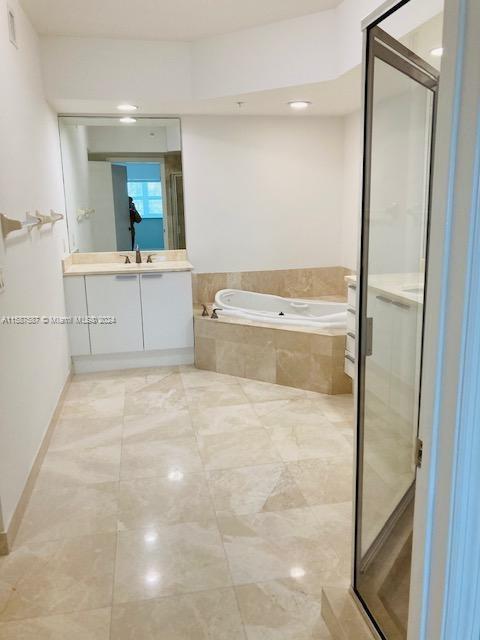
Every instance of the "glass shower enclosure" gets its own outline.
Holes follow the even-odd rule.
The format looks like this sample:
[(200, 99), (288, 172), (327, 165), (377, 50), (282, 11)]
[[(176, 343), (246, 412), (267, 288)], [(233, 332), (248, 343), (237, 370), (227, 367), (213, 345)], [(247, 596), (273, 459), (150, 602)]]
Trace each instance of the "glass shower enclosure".
[(388, 640), (405, 640), (407, 632), (416, 469), (421, 462), (421, 443), (418, 439), (418, 430), (426, 266), (428, 262), (428, 234), (432, 151), (438, 81), (438, 71), (380, 28), (377, 23), (368, 28), (367, 41), (365, 87), (364, 172), (362, 220), (357, 389), (357, 456), (354, 590), (379, 636)]

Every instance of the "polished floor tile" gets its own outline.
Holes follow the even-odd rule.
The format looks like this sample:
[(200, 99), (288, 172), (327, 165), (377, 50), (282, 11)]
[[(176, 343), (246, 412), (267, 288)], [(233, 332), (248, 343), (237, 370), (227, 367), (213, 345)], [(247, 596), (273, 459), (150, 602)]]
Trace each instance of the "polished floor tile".
[(122, 437), (122, 430), (123, 420), (120, 416), (116, 418), (66, 418), (59, 420), (55, 428), (51, 442), (50, 441), (49, 451), (58, 451), (68, 449), (90, 448), (102, 446), (107, 446), (120, 444)]
[(111, 608), (104, 608), (91, 611), (86, 611), (42, 617), (4, 623), (0, 623), (0, 640), (110, 640)]
[(156, 441), (146, 441), (124, 444), (122, 448), (120, 479), (138, 478), (156, 476), (169, 476), (175, 473), (182, 473), (202, 471), (202, 464), (198, 450), (196, 439), (192, 437), (188, 438), (175, 438)]
[(234, 591), (231, 589), (213, 590), (179, 596), (115, 605), (112, 618), (112, 638), (118, 640), (245, 640), (242, 621), (239, 613)]
[(0, 622), (106, 607), (111, 605), (116, 534), (99, 534), (92, 536), (86, 536), (43, 543), (34, 543), (13, 551), (8, 557), (1, 559), (0, 570), (14, 585), (9, 598), (4, 607), (0, 612)]
[(339, 560), (330, 541), (322, 538), (319, 523), (309, 508), (264, 513), (232, 516), (219, 516), (219, 524), (230, 566), (234, 585), (265, 581), (278, 578), (290, 577), (300, 571), (306, 571), (310, 563), (321, 563), (325, 570), (336, 567)]
[(227, 384), (218, 382), (204, 387), (191, 387), (186, 389), (186, 394), (189, 406), (193, 410), (198, 412), (212, 407), (216, 407), (228, 405), (247, 405), (249, 401), (243, 391), (239, 384)]
[(186, 407), (186, 399), (180, 374), (174, 373), (158, 381), (153, 381), (149, 380), (134, 390), (126, 390), (124, 402), (124, 412), (125, 416), (138, 415), (143, 415), (155, 412), (161, 412), (173, 409), (181, 409)]
[(287, 509), (306, 506), (306, 500), (292, 476), (284, 464), (266, 464), (257, 466), (251, 466), (233, 469), (217, 470), (209, 472), (208, 477), (215, 508), (218, 512), (236, 514), (245, 514), (269, 511), (281, 511)]
[(118, 603), (153, 598), (160, 596), (187, 593), (230, 586), (231, 581), (222, 541), (216, 523), (204, 523), (196, 522), (157, 527), (149, 531), (141, 530), (119, 532), (116, 559), (114, 601)]
[[(328, 396), (201, 370), (187, 366), (136, 369), (75, 376), (66, 394), (59, 419), (10, 555), (0, 559), (0, 639), (150, 640), (330, 640), (320, 616), (320, 597), (323, 586), (348, 587), (350, 580), (351, 529), (352, 423), (352, 396)], [(393, 474), (373, 459), (372, 474), (390, 481), (401, 463), (393, 462)], [(389, 483), (372, 511), (372, 518), (383, 512), (394, 487)]]
[(307, 425), (301, 424), (284, 427), (274, 428), (268, 431), (271, 439), (282, 460), (291, 461), (314, 458), (328, 458), (342, 456), (348, 456), (351, 452), (351, 447), (347, 441), (330, 423), (319, 425)]
[(264, 429), (246, 429), (238, 432), (219, 433), (210, 435), (198, 435), (198, 442), (201, 456), (206, 470), (231, 468), (276, 462), (281, 460), (280, 456), (272, 445), (269, 435)]
[(45, 457), (37, 481), (37, 487), (48, 488), (55, 487), (76, 486), (103, 482), (118, 481), (120, 468), (121, 443), (115, 445), (73, 449), (49, 451)]
[(61, 418), (90, 418), (97, 419), (121, 417), (123, 415), (125, 398), (123, 394), (116, 394), (111, 396), (99, 397), (92, 397), (80, 398), (73, 400), (65, 400), (61, 412)]
[(16, 545), (34, 542), (56, 540), (98, 533), (115, 532), (117, 528), (118, 494), (118, 484), (114, 482), (106, 482), (74, 487), (52, 486), (46, 489), (40, 489), (34, 492), (30, 500), (15, 541)]
[(341, 457), (306, 459), (288, 463), (287, 468), (309, 505), (313, 505), (344, 502), (352, 499), (353, 487), (353, 451), (351, 455)]
[(127, 444), (135, 442), (150, 441), (182, 437), (194, 436), (190, 414), (187, 409), (179, 408), (173, 408), (166, 410), (153, 411), (151, 414), (125, 416), (123, 428), (123, 443)]
[(291, 578), (235, 587), (248, 640), (332, 640), (321, 614), (321, 585), (317, 585), (317, 589), (312, 592), (303, 581)]
[(306, 393), (302, 390), (291, 387), (264, 382), (246, 379), (241, 379), (239, 383), (242, 389), (248, 398), (250, 402), (260, 402), (290, 399), (296, 397), (303, 397)]
[(278, 408), (274, 408), (261, 417), (262, 425), (268, 428), (281, 427), (290, 427), (293, 425), (304, 425), (319, 426), (331, 424), (322, 412), (322, 403), (319, 399), (303, 398), (295, 398), (290, 400), (287, 404), (281, 404)]
[(249, 404), (243, 404), (241, 405), (230, 405), (191, 409), (192, 422), (195, 432), (201, 435), (206, 435), (220, 433), (229, 433), (254, 428), (263, 428), (260, 420)]
[(204, 387), (214, 385), (218, 383), (225, 384), (238, 384), (238, 378), (231, 376), (211, 371), (203, 370), (198, 369), (192, 366), (180, 366), (180, 371), (184, 387), (186, 388), (199, 387)]
[(207, 480), (203, 473), (194, 473), (188, 474), (174, 473), (169, 477), (159, 477), (128, 480), (120, 482), (118, 494), (118, 526), (120, 530), (145, 528), (154, 529), (157, 525), (197, 521), (214, 520), (215, 516), (210, 496)]

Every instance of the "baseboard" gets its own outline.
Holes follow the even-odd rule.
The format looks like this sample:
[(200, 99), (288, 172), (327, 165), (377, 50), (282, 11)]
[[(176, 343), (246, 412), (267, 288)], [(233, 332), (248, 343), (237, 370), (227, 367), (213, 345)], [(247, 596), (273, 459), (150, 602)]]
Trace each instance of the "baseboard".
[(30, 471), (28, 478), (9, 525), (6, 531), (0, 533), (0, 555), (7, 555), (11, 550), (20, 525), (29, 501), (42, 464), (50, 443), (60, 412), (62, 404), (72, 376), (71, 370), (66, 379), (48, 426)]
[(193, 364), (194, 360), (194, 348), (173, 349), (158, 351), (153, 351), (110, 354), (103, 354), (80, 356), (76, 356), (72, 357), (74, 373), (87, 373), (125, 369), (160, 366), (179, 365), (186, 365)]

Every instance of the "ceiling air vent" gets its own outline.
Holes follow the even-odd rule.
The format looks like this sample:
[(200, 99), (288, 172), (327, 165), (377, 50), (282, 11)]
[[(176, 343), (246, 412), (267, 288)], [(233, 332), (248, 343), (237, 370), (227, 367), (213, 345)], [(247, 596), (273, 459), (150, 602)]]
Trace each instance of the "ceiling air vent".
[(9, 38), (11, 43), (17, 47), (16, 30), (15, 20), (15, 16), (12, 9), (8, 7), (7, 9), (8, 11), (8, 22)]

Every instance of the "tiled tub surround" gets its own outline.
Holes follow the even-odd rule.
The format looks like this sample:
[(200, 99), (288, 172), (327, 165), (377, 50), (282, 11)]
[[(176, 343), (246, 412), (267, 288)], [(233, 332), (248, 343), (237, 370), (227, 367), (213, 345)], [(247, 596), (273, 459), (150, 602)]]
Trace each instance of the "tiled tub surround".
[(319, 333), (315, 328), (306, 327), (302, 328), (255, 323), (248, 320), (225, 317), (214, 320), (201, 316), (202, 303), (206, 305), (210, 312), (215, 295), (220, 289), (233, 288), (288, 297), (323, 299), (335, 301), (345, 301), (347, 288), (345, 276), (352, 272), (344, 267), (324, 267), (320, 268), (226, 273), (192, 273), (193, 297), (195, 308), (194, 324), (195, 336), (195, 363), (197, 368), (329, 394), (351, 393), (352, 387), (351, 379), (344, 374), (344, 357), (346, 337), (337, 331)]
[(193, 273), (192, 278), (194, 304), (207, 304), (213, 302), (217, 291), (224, 289), (237, 289), (277, 295), (284, 297), (311, 298), (322, 298), (332, 296), (346, 297), (346, 286), (345, 277), (353, 272), (341, 266), (315, 268), (242, 272), (210, 273)]
[(327, 394), (343, 394), (352, 392), (352, 380), (344, 373), (345, 334), (333, 331), (320, 333), (315, 328), (305, 327), (301, 328), (254, 323), (243, 319), (202, 317), (198, 308), (194, 317), (195, 347), (195, 365), (199, 368), (256, 380), (284, 385)]
[(321, 618), (321, 591), (326, 586), (347, 588), (350, 580), (353, 403), (351, 396), (330, 396), (218, 374), (184, 366), (74, 376), (60, 411), (59, 418), (10, 556), (0, 558), (0, 639), (5, 640), (110, 640), (276, 640), (332, 640)]

